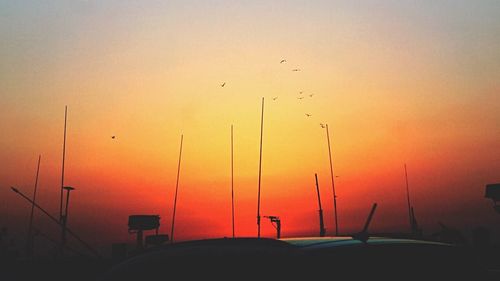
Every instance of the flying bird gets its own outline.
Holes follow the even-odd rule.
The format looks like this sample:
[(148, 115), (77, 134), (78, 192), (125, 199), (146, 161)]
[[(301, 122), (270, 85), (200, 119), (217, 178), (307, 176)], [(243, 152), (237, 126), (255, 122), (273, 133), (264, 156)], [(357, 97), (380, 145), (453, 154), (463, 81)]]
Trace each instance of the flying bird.
[(277, 100), (278, 99), (277, 95), (276, 97), (273, 97), (273, 100)]
[(221, 85), (221, 87), (224, 87), (226, 83), (227, 82), (223, 82)]
[(310, 94), (309, 97), (313, 97), (314, 95), (315, 94)]
[(112, 135), (114, 136), (111, 136), (112, 139), (116, 139), (116, 136)]
[(291, 70), (295, 72), (299, 71), (301, 70), (297, 68)]
[(308, 113), (307, 113), (305, 114), (307, 117), (311, 117), (313, 115)]
[(287, 60), (283, 59), (280, 61), (280, 64), (283, 63), (287, 62), (285, 61)]
[(326, 124), (321, 123), (320, 122), (320, 126), (323, 128), (327, 127), (324, 125)]
[(301, 99), (305, 98), (301, 96), (302, 97), (297, 97), (297, 99), (301, 100)]
[(299, 94), (302, 95), (303, 93), (303, 91), (300, 91)]

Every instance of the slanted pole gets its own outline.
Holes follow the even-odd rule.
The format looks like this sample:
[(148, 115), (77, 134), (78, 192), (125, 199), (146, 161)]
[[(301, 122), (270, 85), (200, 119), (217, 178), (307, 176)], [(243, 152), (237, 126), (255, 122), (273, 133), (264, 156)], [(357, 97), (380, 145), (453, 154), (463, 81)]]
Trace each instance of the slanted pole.
[(319, 186), (317, 174), (315, 172), (315, 177), (317, 194), (318, 198), (319, 214), (319, 221), (320, 231), (319, 233), (320, 237), (324, 237), (326, 233), (326, 229), (324, 227), (323, 211), (322, 208), (320, 196)]
[(174, 199), (173, 215), (172, 219), (171, 234), (170, 236), (171, 240), (170, 240), (172, 244), (174, 241), (174, 233), (175, 219), (176, 211), (177, 197), (178, 193), (179, 179), (181, 163), (182, 150), (183, 140), (183, 135), (181, 135), (180, 149), (178, 162), (178, 166), (176, 183), (176, 187)]
[(36, 175), (33, 195), (32, 202), (29, 224), (28, 228), (27, 245), (26, 253), (29, 259), (33, 256), (34, 239), (33, 232), (33, 223), (34, 213), (36, 198), (37, 190), (39, 175), (40, 165), (41, 159), (41, 155), (39, 155), (38, 160)]

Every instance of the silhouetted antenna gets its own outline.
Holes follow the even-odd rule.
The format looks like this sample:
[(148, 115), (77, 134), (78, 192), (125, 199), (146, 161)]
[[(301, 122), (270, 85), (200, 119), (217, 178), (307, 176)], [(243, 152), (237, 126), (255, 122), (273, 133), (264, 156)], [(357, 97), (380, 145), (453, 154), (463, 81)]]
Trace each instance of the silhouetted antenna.
[(235, 235), (235, 227), (234, 208), (234, 167), (233, 140), (233, 125), (231, 125), (231, 190), (232, 210), (232, 236), (234, 239)]
[(63, 211), (63, 192), (64, 182), (65, 162), (65, 154), (66, 140), (66, 136), (67, 116), (67, 106), (65, 106), (65, 110), (64, 129), (63, 148), (62, 155), (62, 170), (61, 181), (60, 200), (60, 206), (59, 213), (60, 221), (62, 221)]
[(353, 239), (359, 240), (363, 242), (364, 243), (366, 243), (369, 238), (368, 228), (371, 222), (373, 216), (377, 207), (377, 203), (374, 203), (367, 219), (367, 221), (366, 221), (362, 231), (352, 236)]
[[(61, 227), (63, 227), (63, 224), (57, 219), (51, 215), (45, 210), (37, 204), (32, 200), (30, 199), (17, 189), (13, 187), (11, 187), (12, 191), (13, 191), (18, 194), (37, 208), (50, 218), (53, 221)], [(68, 233), (81, 243), (84, 247), (97, 257), (101, 258), (100, 254), (95, 250), (86, 242), (78, 236), (78, 235), (68, 228), (66, 228), (67, 233)]]
[(261, 120), (260, 141), (260, 151), (259, 166), (258, 187), (258, 195), (257, 216), (258, 234), (258, 238), (260, 238), (261, 227), (260, 206), (261, 183), (261, 179), (262, 161), (262, 148), (263, 130), (264, 110), (264, 97), (262, 97), (262, 103)]
[(422, 235), (422, 230), (419, 228), (414, 211), (414, 209), (415, 208), (411, 207), (411, 220), (412, 234), (417, 237)]
[(375, 211), (377, 207), (377, 203), (374, 203), (372, 206), (372, 208), (370, 212), (366, 222), (365, 223), (363, 230), (363, 232), (367, 233), (368, 229), (369, 226)]
[(175, 219), (176, 209), (177, 199), (178, 189), (180, 170), (181, 161), (182, 151), (183, 139), (183, 135), (181, 134), (180, 150), (179, 155), (178, 166), (176, 183), (176, 187), (174, 201), (173, 216), (172, 220), (171, 235), (170, 234), (171, 239), (171, 243), (175, 242), (174, 241), (174, 231)]
[(26, 248), (27, 255), (30, 259), (33, 255), (33, 253), (34, 241), (32, 232), (33, 228), (33, 224), (34, 210), (35, 206), (37, 189), (38, 183), (40, 165), (41, 159), (41, 155), (39, 155), (36, 174), (34, 189), (33, 197), (32, 201), (33, 201), (31, 209), (29, 224), (28, 230), (27, 243), (27, 250)]
[(327, 137), (329, 155), (330, 167), (333, 196), (334, 213), (335, 223), (335, 235), (337, 236), (339, 235), (338, 226), (337, 206), (337, 202), (336, 200), (337, 198), (335, 188), (334, 179), (334, 175), (332, 157), (331, 150), (329, 132), (329, 128), (327, 123), (325, 126), (326, 127)]
[(319, 215), (320, 232), (320, 237), (324, 237), (326, 232), (326, 230), (324, 227), (323, 213), (320, 196), (319, 186), (317, 174), (315, 173), (316, 188), (318, 197)]
[(409, 219), (410, 227), (413, 233), (414, 230), (412, 216), (412, 209), (410, 201), (409, 186), (408, 181), (407, 168), (406, 163), (404, 164), (405, 174), (406, 185), (407, 197), (407, 203)]

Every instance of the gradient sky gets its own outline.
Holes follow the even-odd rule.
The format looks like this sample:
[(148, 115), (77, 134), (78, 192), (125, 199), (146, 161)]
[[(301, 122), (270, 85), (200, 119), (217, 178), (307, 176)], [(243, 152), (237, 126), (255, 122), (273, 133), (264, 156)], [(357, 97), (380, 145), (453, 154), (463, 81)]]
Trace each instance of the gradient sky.
[[(403, 164), (407, 162), (412, 202), (418, 219), (427, 234), (438, 228), (438, 221), (459, 228), (498, 225), (499, 219), (484, 196), (484, 184), (500, 181), (500, 1), (67, 1), (0, 1), (0, 164), (0, 224), (24, 234), (29, 214), (29, 206), (8, 189), (14, 184), (27, 194), (32, 194), (38, 153), (42, 155), (38, 202), (56, 215), (58, 211), (64, 113), (65, 104), (69, 109), (65, 183), (76, 187), (71, 201), (69, 225), (97, 244), (134, 240), (126, 231), (128, 214), (160, 214), (163, 232), (169, 232), (171, 220), (180, 134), (185, 134), (176, 223), (176, 239), (230, 236), (230, 124), (235, 126), (235, 164), (236, 232), (238, 236), (256, 236), (256, 207), (261, 96), (266, 98), (263, 153), (262, 214), (281, 216), (284, 236), (316, 235), (318, 226), (314, 173), (319, 175), (327, 230), (331, 235), (334, 231), (326, 133), (318, 123), (328, 123), (331, 131), (341, 233), (360, 230), (373, 202), (380, 204), (373, 222), (374, 231), (408, 231)], [(49, 233), (56, 228), (40, 215), (36, 217), (36, 226)], [(263, 236), (274, 236), (274, 230), (267, 220), (262, 223)], [(299, 90), (315, 96), (298, 100)]]

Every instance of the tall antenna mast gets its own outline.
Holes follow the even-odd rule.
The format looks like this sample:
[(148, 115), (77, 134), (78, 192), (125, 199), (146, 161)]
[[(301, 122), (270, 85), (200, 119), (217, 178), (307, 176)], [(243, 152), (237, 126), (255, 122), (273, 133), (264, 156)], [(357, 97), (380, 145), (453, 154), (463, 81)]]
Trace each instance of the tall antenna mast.
[(62, 159), (62, 174), (61, 179), (60, 198), (60, 210), (59, 214), (60, 220), (62, 223), (63, 215), (63, 192), (64, 182), (65, 162), (65, 154), (66, 140), (66, 136), (67, 116), (67, 106), (65, 106), (65, 110), (64, 129), (63, 148)]
[(34, 211), (35, 207), (36, 197), (38, 182), (40, 166), (41, 159), (41, 155), (39, 155), (38, 160), (36, 175), (33, 195), (31, 212), (30, 217), (28, 230), (27, 245), (27, 255), (30, 259), (33, 255), (33, 233), (32, 235), (33, 223)]
[(411, 207), (409, 190), (408, 177), (407, 172), (407, 168), (406, 163), (404, 164), (405, 174), (406, 185), (407, 197), (407, 205), (408, 209), (409, 221), (412, 232), (413, 232), (413, 224)]
[(176, 187), (174, 201), (173, 216), (172, 220), (171, 233), (170, 238), (171, 236), (171, 243), (175, 242), (174, 241), (174, 231), (175, 219), (176, 209), (177, 199), (178, 189), (180, 170), (181, 161), (182, 151), (183, 139), (183, 135), (181, 134), (180, 150), (178, 164), (177, 176), (176, 183)]
[(315, 173), (316, 188), (318, 197), (319, 213), (320, 234), (320, 237), (324, 237), (326, 232), (326, 230), (324, 227), (323, 213), (320, 196), (319, 186), (317, 174)]
[(328, 124), (326, 124), (327, 137), (328, 145), (329, 157), (330, 165), (331, 179), (333, 194), (334, 215), (335, 221), (335, 235), (337, 236), (339, 235), (338, 226), (337, 207), (337, 203), (336, 199), (337, 199), (335, 188), (333, 167), (331, 150), (329, 133)]
[(258, 195), (257, 216), (258, 234), (258, 238), (260, 238), (261, 228), (260, 204), (261, 184), (261, 180), (262, 160), (262, 148), (263, 130), (264, 110), (264, 97), (262, 97), (262, 103), (261, 120), (260, 141), (260, 151), (259, 166), (258, 187)]
[(232, 237), (235, 238), (235, 227), (234, 208), (234, 167), (233, 140), (233, 125), (231, 125), (231, 190), (232, 210)]

